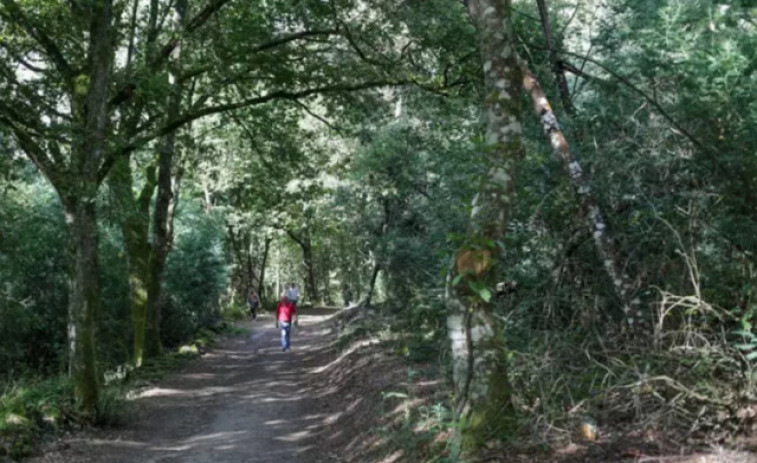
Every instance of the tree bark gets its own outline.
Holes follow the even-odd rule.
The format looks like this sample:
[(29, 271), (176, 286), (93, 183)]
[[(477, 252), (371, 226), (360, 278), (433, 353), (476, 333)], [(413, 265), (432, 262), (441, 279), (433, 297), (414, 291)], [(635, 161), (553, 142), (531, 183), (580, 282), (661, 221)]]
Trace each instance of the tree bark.
[(69, 280), (68, 329), (69, 355), (69, 373), (73, 379), (75, 387), (75, 393), (86, 415), (92, 418), (96, 415), (100, 377), (96, 365), (96, 319), (99, 308), (99, 271), (97, 243), (97, 229), (95, 203), (84, 198), (77, 201), (66, 201), (64, 208), (69, 232), (73, 246), (71, 272)]
[(457, 254), (448, 276), (447, 293), (448, 315), (447, 322), (452, 351), (454, 388), (457, 402), (455, 412), (462, 425), (455, 437), (459, 448), (465, 453), (473, 451), (497, 435), (508, 422), (512, 407), (510, 403), (510, 389), (504, 345), (505, 335), (503, 325), (495, 314), (491, 298), (496, 284), (501, 241), (504, 237), (513, 201), (514, 181), (517, 166), (523, 156), (520, 93), (522, 77), (513, 45), (514, 41), (510, 22), (511, 4), (509, 0), (469, 0), (466, 4), (472, 23), (476, 27), (483, 67), (485, 89), (486, 139), (482, 154), (487, 170), (474, 200), (466, 241)]
[(153, 217), (153, 246), (150, 261), (148, 294), (148, 322), (146, 334), (146, 357), (159, 356), (162, 352), (162, 344), (160, 338), (160, 323), (162, 307), (162, 279), (166, 261), (171, 247), (171, 204), (174, 199), (171, 174), (175, 149), (176, 133), (172, 133), (163, 138), (159, 154), (158, 189)]
[[(167, 257), (172, 245), (173, 233), (173, 217), (178, 197), (178, 191), (174, 191), (173, 168), (176, 149), (176, 131), (171, 131), (162, 138), (159, 145), (157, 191), (153, 216), (153, 242), (149, 273), (150, 280), (147, 294), (148, 320), (146, 332), (145, 355), (151, 357), (160, 355), (163, 350), (160, 338), (160, 325), (162, 306), (162, 279)], [(180, 60), (183, 47), (180, 43), (175, 49), (170, 72), (173, 80), (167, 100), (166, 120), (172, 120), (177, 117), (181, 109), (183, 89), (180, 79)], [(180, 30), (185, 20), (187, 0), (178, 0), (174, 6), (175, 14), (175, 29)]]
[(370, 280), (365, 302), (365, 306), (370, 307), (375, 289), (376, 284), (378, 275), (380, 270), (380, 265), (377, 259), (374, 264), (374, 267), (372, 271)]
[(537, 0), (538, 7), (543, 31), (549, 52), (549, 57), (553, 72), (555, 76), (558, 89), (562, 103), (566, 113), (573, 114), (575, 109), (571, 100), (569, 87), (561, 61), (557, 53), (553, 39), (552, 32), (546, 0)]
[(267, 292), (265, 289), (265, 273), (270, 249), (270, 245), (272, 241), (272, 238), (266, 236), (265, 240), (264, 249), (259, 271), (258, 294), (263, 304), (267, 301)]
[(246, 288), (250, 288), (254, 287), (255, 280), (254, 275), (253, 262), (253, 258), (252, 241), (249, 230), (244, 234), (244, 248), (246, 268)]
[(155, 189), (155, 175), (154, 168), (148, 168), (145, 182), (139, 195), (135, 200), (132, 191), (133, 178), (128, 158), (122, 158), (115, 162), (108, 179), (111, 192), (121, 212), (121, 219), (120, 224), (126, 252), (130, 292), (130, 310), (132, 318), (133, 332), (133, 343), (132, 362), (136, 367), (141, 366), (144, 353), (145, 335), (147, 316), (147, 298), (149, 279), (149, 263), (151, 251), (151, 244), (149, 240), (149, 221), (151, 197)]
[(73, 120), (83, 130), (72, 151), (77, 184), (63, 184), (56, 187), (62, 197), (67, 222), (74, 247), (69, 306), (69, 326), (70, 370), (73, 377), (76, 395), (85, 414), (92, 418), (96, 415), (100, 377), (96, 364), (96, 320), (99, 303), (99, 270), (97, 242), (96, 197), (99, 186), (98, 168), (105, 157), (108, 90), (111, 78), (111, 65), (113, 54), (111, 46), (112, 24), (112, 6), (110, 0), (91, 2), (90, 10), (89, 75), (85, 92), (82, 85), (74, 85), (72, 98)]
[(602, 212), (593, 194), (589, 177), (582, 169), (579, 162), (571, 151), (548, 100), (535, 77), (523, 66), (524, 79), (522, 85), (531, 98), (536, 115), (540, 118), (544, 132), (550, 142), (554, 155), (569, 178), (585, 215), (586, 224), (592, 234), (595, 248), (604, 268), (612, 283), (615, 292), (622, 305), (626, 324), (631, 326), (640, 321), (643, 315), (640, 311), (639, 300), (633, 297), (633, 287), (632, 280), (625, 271), (622, 259), (608, 233), (608, 228)]
[(306, 292), (310, 300), (314, 303), (320, 300), (318, 289), (315, 277), (315, 272), (313, 254), (312, 243), (309, 230), (302, 239), (303, 262), (304, 264), (306, 275)]
[(241, 244), (236, 232), (231, 224), (227, 224), (227, 231), (228, 243), (231, 252), (233, 264), (230, 279), (228, 293), (231, 301), (242, 303), (246, 300), (247, 295), (246, 292), (249, 288), (242, 264), (243, 260), (242, 253)]

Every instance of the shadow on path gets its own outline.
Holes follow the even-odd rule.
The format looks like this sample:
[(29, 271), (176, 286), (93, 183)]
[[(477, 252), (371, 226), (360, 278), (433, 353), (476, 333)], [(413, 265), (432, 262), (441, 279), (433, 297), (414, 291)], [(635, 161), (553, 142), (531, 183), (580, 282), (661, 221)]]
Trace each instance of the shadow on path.
[(170, 463), (285, 462), (311, 462), (324, 461), (317, 444), (325, 422), (329, 422), (329, 411), (319, 411), (318, 391), (310, 379), (317, 369), (334, 358), (329, 346), (329, 332), (323, 322), (338, 311), (329, 309), (304, 309), (300, 316), (300, 326), (292, 334), (292, 351), (280, 352), (279, 333), (275, 328), (273, 317), (266, 314), (242, 325), (250, 329), (250, 335), (225, 340), (216, 348), (182, 371), (167, 378), (154, 387), (139, 392), (133, 400), (135, 413), (127, 426), (120, 429), (95, 432), (92, 436), (71, 438), (60, 442), (44, 455), (30, 460), (34, 462), (152, 462)]

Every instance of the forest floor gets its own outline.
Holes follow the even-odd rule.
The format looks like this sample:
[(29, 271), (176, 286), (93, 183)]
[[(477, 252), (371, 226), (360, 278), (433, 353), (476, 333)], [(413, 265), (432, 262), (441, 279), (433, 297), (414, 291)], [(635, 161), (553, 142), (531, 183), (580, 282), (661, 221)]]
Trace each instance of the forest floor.
[(332, 356), (327, 329), (322, 321), (335, 311), (317, 310), (300, 315), (300, 327), (292, 335), (292, 351), (281, 352), (279, 337), (271, 315), (263, 315), (254, 322), (243, 323), (251, 334), (222, 340), (216, 347), (180, 372), (171, 375), (152, 387), (137, 391), (129, 406), (129, 416), (125, 425), (114, 429), (93, 430), (57, 440), (30, 462), (156, 462), (167, 463), (214, 462), (272, 462), (295, 461), (307, 463), (327, 460), (322, 456), (330, 451), (328, 443), (334, 429), (327, 425), (331, 416), (323, 407), (327, 398), (311, 377), (314, 369), (329, 363)]
[[(380, 463), (440, 461), (448, 434), (434, 419), (434, 404), (443, 403), (447, 392), (443, 382), (433, 376), (431, 366), (416, 365), (412, 367), (375, 337), (353, 337), (350, 343), (337, 347), (338, 331), (362, 315), (357, 310), (343, 311), (315, 309), (301, 311), (299, 328), (293, 334), (291, 352), (281, 352), (278, 332), (269, 313), (253, 322), (242, 323), (250, 335), (226, 338), (202, 357), (152, 386), (133, 392), (125, 425), (114, 428), (89, 430), (61, 437), (47, 444), (36, 457), (26, 460), (32, 463), (112, 462), (179, 463), (353, 462)], [(498, 462), (546, 462), (746, 463), (757, 462), (755, 454), (719, 450), (685, 456), (642, 452), (640, 442), (622, 439), (585, 444), (575, 443), (543, 453), (524, 448), (494, 449), (477, 461)]]
[(183, 463), (352, 462), (385, 461), (395, 461), (403, 453), (392, 440), (378, 436), (376, 427), (385, 403), (381, 394), (401, 384), (406, 374), (399, 359), (370, 341), (357, 341), (347, 349), (337, 349), (336, 342), (340, 311), (329, 309), (300, 310), (300, 326), (292, 333), (292, 351), (282, 352), (278, 333), (271, 314), (262, 314), (256, 321), (240, 323), (250, 334), (224, 339), (200, 358), (151, 386), (133, 391), (124, 425), (106, 429), (90, 429), (61, 436), (41, 447), (35, 456), (24, 461), (31, 463)]

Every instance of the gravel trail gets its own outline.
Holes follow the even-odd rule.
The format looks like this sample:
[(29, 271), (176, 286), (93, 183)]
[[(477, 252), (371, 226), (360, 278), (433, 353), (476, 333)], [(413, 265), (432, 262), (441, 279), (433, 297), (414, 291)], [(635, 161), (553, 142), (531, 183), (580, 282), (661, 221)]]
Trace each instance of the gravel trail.
[(300, 327), (292, 335), (292, 351), (281, 352), (278, 333), (270, 315), (261, 316), (255, 322), (245, 324), (251, 334), (224, 340), (210, 352), (183, 370), (166, 378), (154, 387), (141, 391), (133, 402), (134, 413), (128, 424), (118, 429), (99, 431), (60, 440), (54, 443), (39, 456), (28, 460), (34, 463), (92, 462), (125, 463), (236, 463), (300, 462), (307, 463), (325, 461), (328, 450), (319, 445), (319, 435), (327, 431), (329, 411), (325, 410), (313, 378), (317, 370), (334, 357), (329, 348), (329, 332), (322, 322), (335, 311), (316, 310), (300, 313)]

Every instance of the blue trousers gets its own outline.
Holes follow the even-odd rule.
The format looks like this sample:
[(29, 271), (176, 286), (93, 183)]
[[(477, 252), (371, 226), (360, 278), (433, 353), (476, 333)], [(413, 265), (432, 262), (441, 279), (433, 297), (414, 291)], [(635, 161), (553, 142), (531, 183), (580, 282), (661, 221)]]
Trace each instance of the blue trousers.
[(278, 324), (281, 331), (281, 342), (282, 350), (289, 350), (291, 346), (290, 342), (291, 326), (292, 326), (291, 322), (287, 322), (279, 321)]

